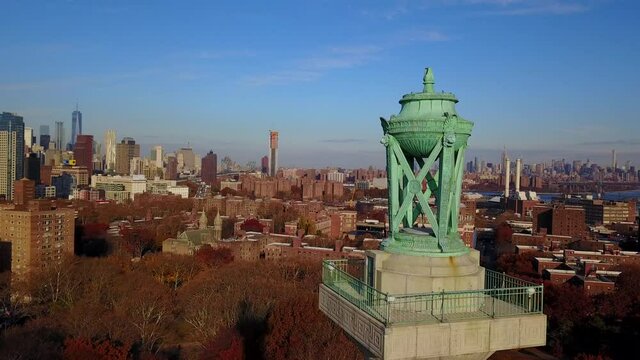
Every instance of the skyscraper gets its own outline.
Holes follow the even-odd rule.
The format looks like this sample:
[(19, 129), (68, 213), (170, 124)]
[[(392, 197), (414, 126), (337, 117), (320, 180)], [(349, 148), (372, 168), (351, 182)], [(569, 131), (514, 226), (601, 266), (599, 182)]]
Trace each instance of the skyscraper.
[(32, 180), (37, 184), (41, 183), (40, 182), (41, 155), (42, 157), (43, 153), (31, 153), (26, 157), (25, 168), (25, 178)]
[(89, 176), (93, 173), (93, 135), (78, 135), (76, 143), (74, 147), (74, 157), (76, 161), (76, 165), (86, 167), (88, 172)]
[(150, 156), (151, 160), (155, 163), (156, 168), (161, 169), (163, 168), (163, 162), (164, 152), (162, 146), (158, 145), (156, 145), (151, 149)]
[(261, 172), (265, 174), (268, 174), (269, 170), (269, 160), (268, 156), (263, 156), (261, 159)]
[(55, 122), (55, 140), (56, 149), (59, 150), (63, 150), (64, 148), (65, 141), (64, 136), (64, 123), (62, 122)]
[(24, 150), (25, 146), (24, 139), (24, 122), (22, 117), (12, 113), (2, 112), (0, 119), (0, 195), (4, 195), (9, 200), (13, 199), (14, 185), (14, 181), (24, 176)]
[(105, 160), (105, 168), (107, 171), (111, 171), (115, 170), (116, 156), (116, 132), (113, 130), (106, 130), (104, 138)]
[(34, 144), (33, 141), (33, 128), (29, 127), (25, 127), (24, 130), (24, 139), (25, 149), (22, 150), (25, 152), (29, 152)]
[(123, 175), (130, 175), (130, 170), (131, 160), (135, 157), (140, 157), (140, 145), (136, 144), (134, 138), (126, 137), (122, 139), (121, 143), (116, 145), (116, 150), (115, 173)]
[(177, 152), (178, 170), (181, 172), (190, 172), (195, 170), (195, 154), (190, 147), (180, 148)]
[(178, 165), (176, 156), (171, 155), (167, 157), (167, 164), (165, 174), (165, 179), (170, 180), (176, 180), (178, 177), (178, 171), (177, 169)]
[(40, 126), (39, 145), (45, 150), (49, 149), (49, 144), (51, 140), (50, 131), (50, 129), (48, 125), (42, 125)]
[(277, 173), (278, 167), (278, 138), (279, 134), (277, 131), (269, 130), (270, 135), (269, 148), (270, 149), (269, 156), (269, 176), (275, 177)]
[(617, 162), (616, 151), (614, 148), (612, 151), (612, 159), (611, 167), (614, 172), (617, 168)]
[(217, 178), (217, 155), (211, 151), (202, 159), (201, 172), (201, 177), (203, 182), (210, 185), (215, 185)]
[(72, 127), (71, 140), (70, 142), (72, 146), (75, 145), (77, 139), (77, 135), (83, 134), (82, 133), (82, 114), (78, 109), (77, 103), (76, 105), (76, 110), (72, 112)]

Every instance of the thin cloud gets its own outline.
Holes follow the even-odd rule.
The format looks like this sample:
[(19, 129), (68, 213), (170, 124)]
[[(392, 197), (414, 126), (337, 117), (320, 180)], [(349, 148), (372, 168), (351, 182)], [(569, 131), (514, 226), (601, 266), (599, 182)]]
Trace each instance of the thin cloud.
[(481, 15), (516, 16), (539, 15), (567, 15), (585, 12), (591, 9), (591, 1), (579, 0), (568, 1), (562, 0), (466, 0), (467, 4), (487, 7), (488, 9), (481, 10), (476, 14)]
[(575, 145), (581, 146), (629, 146), (640, 145), (640, 139), (627, 139), (625, 140), (610, 140), (594, 141), (582, 142)]
[(319, 140), (324, 143), (339, 144), (358, 143), (362, 143), (366, 141), (364, 139), (350, 138), (346, 138), (342, 139), (327, 139)]
[(330, 71), (340, 69), (345, 69), (352, 68), (363, 65), (373, 60), (383, 49), (376, 46), (365, 45), (363, 46), (341, 47), (331, 47), (321, 53), (310, 56), (296, 61), (291, 69), (276, 71), (267, 74), (250, 76), (244, 79), (246, 83), (256, 86), (271, 85), (283, 85), (298, 82), (308, 82), (317, 80)]
[(232, 49), (230, 50), (222, 50), (206, 51), (202, 51), (197, 54), (197, 58), (205, 60), (214, 60), (230, 58), (241, 58), (254, 57), (258, 54), (254, 51), (246, 49)]
[(244, 80), (247, 84), (255, 86), (274, 85), (283, 85), (298, 82), (308, 82), (316, 80), (322, 76), (321, 72), (315, 71), (289, 70), (287, 71), (282, 71), (269, 74), (246, 77)]
[(375, 46), (355, 46), (353, 47), (334, 47), (329, 49), (328, 53), (318, 56), (314, 56), (307, 58), (300, 62), (299, 66), (302, 69), (311, 71), (350, 68), (363, 64), (375, 58), (375, 57), (382, 49)]
[(294, 61), (292, 68), (261, 75), (245, 77), (244, 82), (254, 86), (273, 85), (283, 85), (298, 82), (308, 82), (317, 80), (332, 70), (349, 69), (365, 65), (379, 58), (386, 51), (396, 46), (404, 46), (414, 42), (432, 42), (447, 41), (451, 38), (444, 33), (434, 30), (414, 29), (410, 31), (396, 33), (392, 38), (402, 39), (398, 41), (389, 41), (386, 46), (374, 45), (335, 46), (327, 48), (323, 51), (301, 59)]
[(472, 8), (472, 15), (489, 16), (517, 16), (540, 15), (569, 15), (589, 11), (592, 7), (594, 0), (426, 0), (422, 1), (415, 1), (410, 3), (405, 1), (399, 2), (390, 7), (381, 9), (368, 9), (361, 11), (362, 15), (385, 19), (389, 21), (397, 20), (403, 16), (413, 13), (420, 13), (436, 7), (464, 7), (467, 9)]
[(55, 79), (51, 79), (39, 81), (25, 82), (14, 82), (0, 83), (0, 91), (18, 91), (44, 89), (59, 89), (87, 85), (98, 85), (109, 84), (121, 81), (145, 77), (157, 73), (158, 69), (143, 69), (143, 70), (121, 73), (94, 75), (96, 76), (83, 76)]
[(478, 14), (483, 15), (517, 16), (538, 15), (565, 15), (585, 12), (590, 9), (585, 6), (577, 4), (551, 4), (546, 6), (535, 6), (511, 9), (498, 10), (494, 11), (485, 11)]

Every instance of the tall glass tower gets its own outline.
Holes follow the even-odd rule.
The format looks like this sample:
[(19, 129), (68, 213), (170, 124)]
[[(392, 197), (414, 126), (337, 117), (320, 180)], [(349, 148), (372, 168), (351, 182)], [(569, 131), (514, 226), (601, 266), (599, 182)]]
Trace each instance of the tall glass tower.
[(6, 199), (11, 200), (13, 197), (13, 187), (14, 181), (24, 177), (24, 152), (25, 146), (24, 129), (25, 129), (23, 117), (12, 113), (4, 112), (0, 115), (0, 149), (3, 151), (0, 154), (0, 195), (5, 195)]
[(78, 110), (78, 106), (76, 103), (76, 110), (72, 112), (72, 130), (71, 139), (70, 141), (71, 145), (75, 145), (77, 136), (78, 135), (82, 134), (82, 113)]
[(55, 124), (55, 141), (56, 149), (61, 150), (63, 150), (65, 142), (64, 141), (64, 124), (65, 123), (56, 121)]

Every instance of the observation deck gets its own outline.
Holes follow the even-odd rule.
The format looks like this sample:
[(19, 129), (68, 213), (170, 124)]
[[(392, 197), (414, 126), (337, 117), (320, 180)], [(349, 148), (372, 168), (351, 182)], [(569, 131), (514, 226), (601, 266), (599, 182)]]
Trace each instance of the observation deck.
[(320, 309), (366, 349), (370, 357), (389, 359), (417, 359), (426, 358), (459, 359), (484, 359), (499, 350), (546, 345), (546, 317), (543, 313), (543, 286), (486, 269), (484, 273), (484, 287), (476, 290), (448, 291), (408, 294), (393, 294), (381, 292), (367, 283), (366, 261), (362, 260), (325, 260), (323, 264), (322, 283), (320, 287)]

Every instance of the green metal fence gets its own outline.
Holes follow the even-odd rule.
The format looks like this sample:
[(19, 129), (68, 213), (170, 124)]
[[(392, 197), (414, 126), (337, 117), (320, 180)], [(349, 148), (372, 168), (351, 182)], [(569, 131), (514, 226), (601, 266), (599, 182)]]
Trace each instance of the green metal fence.
[(323, 283), (348, 301), (384, 324), (428, 323), (447, 322), (461, 320), (518, 316), (529, 314), (541, 314), (543, 307), (543, 286), (490, 270), (485, 271), (485, 288), (480, 290), (436, 292), (432, 293), (399, 295), (387, 294), (379, 291), (350, 274), (348, 260), (326, 260), (323, 264)]

